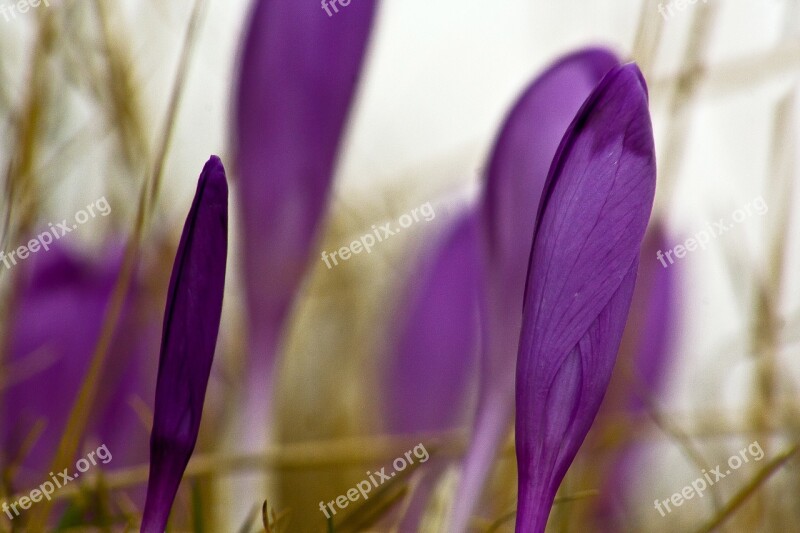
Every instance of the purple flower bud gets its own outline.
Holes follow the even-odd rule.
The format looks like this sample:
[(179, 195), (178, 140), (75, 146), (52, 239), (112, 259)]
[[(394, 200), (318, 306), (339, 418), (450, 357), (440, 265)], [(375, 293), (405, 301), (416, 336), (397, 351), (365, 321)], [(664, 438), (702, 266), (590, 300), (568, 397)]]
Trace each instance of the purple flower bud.
[(517, 532), (543, 532), (558, 488), (594, 420), (609, 381), (628, 314), (636, 276), (641, 245), (651, 211), (655, 187), (655, 155), (645, 82), (637, 67), (631, 64), (613, 69), (587, 99), (563, 139), (550, 170), (539, 209), (526, 286), (517, 367), (516, 394), (516, 446), (519, 476)]
[(219, 328), (223, 298), (227, 254), (228, 190), (224, 169), (218, 157), (212, 156), (203, 169), (192, 206), (185, 223), (171, 276), (164, 318), (151, 439), (150, 476), (141, 532), (163, 532), (180, 482), (196, 443)]
[(486, 240), (486, 315), (483, 323), (485, 350), (482, 359), (479, 405), (472, 438), (453, 511), (452, 530), (458, 532), (465, 531), (476, 506), (497, 450), (511, 423), (514, 401), (514, 369), (522, 317), (522, 304), (526, 273), (535, 226), (535, 216), (549, 168), (563, 135), (583, 103), (605, 74), (620, 63), (611, 51), (590, 47), (569, 55), (556, 62), (530, 84), (509, 113), (496, 141), (489, 163), (482, 206), (482, 225)]

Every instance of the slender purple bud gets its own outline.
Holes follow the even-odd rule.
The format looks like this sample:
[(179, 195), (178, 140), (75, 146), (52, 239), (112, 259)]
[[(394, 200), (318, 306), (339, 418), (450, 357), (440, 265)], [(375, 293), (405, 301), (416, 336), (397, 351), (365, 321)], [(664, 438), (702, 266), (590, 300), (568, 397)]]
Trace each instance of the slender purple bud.
[(221, 315), (227, 258), (228, 190), (224, 168), (219, 158), (213, 155), (203, 169), (192, 206), (185, 223), (171, 276), (164, 318), (151, 443), (150, 475), (141, 532), (162, 533), (165, 529), (171, 508), (183, 474), (196, 444), (207, 386), (214, 355)]

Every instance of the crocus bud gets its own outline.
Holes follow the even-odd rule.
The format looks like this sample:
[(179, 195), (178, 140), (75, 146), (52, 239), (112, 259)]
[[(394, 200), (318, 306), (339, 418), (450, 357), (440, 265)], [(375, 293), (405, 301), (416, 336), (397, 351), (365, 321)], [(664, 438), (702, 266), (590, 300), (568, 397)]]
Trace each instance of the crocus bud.
[(629, 311), (637, 271), (641, 245), (652, 207), (656, 175), (654, 145), (645, 84), (639, 69), (633, 63), (613, 69), (589, 96), (565, 135), (551, 167), (538, 212), (525, 292), (516, 381), (516, 449), (518, 464), (517, 532), (543, 532), (558, 488), (594, 420), (607, 387)]
[(228, 193), (225, 171), (219, 158), (214, 156), (207, 162), (200, 177), (195, 197), (184, 226), (170, 281), (164, 318), (151, 441), (150, 475), (141, 532), (163, 533), (183, 474), (195, 447), (220, 323), (227, 257)]
[(600, 48), (586, 48), (561, 58), (530, 83), (509, 112), (496, 140), (487, 168), (485, 187), (481, 208), (486, 264), (484, 269), (486, 302), (483, 324), (484, 350), (480, 383), (480, 397), (473, 434), (465, 462), (451, 521), (452, 530), (459, 533), (466, 530), (501, 442), (507, 434), (513, 418), (514, 396), (513, 390), (515, 361), (522, 318), (522, 305), (526, 274), (536, 219), (535, 215), (551, 163), (564, 133), (587, 97), (607, 72), (620, 63), (611, 51)]

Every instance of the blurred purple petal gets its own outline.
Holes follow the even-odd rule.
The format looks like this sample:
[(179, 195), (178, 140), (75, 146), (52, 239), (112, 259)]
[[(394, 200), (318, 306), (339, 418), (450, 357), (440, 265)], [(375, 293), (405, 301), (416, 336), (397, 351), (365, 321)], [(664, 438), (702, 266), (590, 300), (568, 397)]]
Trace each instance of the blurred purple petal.
[(142, 528), (143, 532), (163, 532), (184, 471), (196, 444), (219, 327), (224, 289), (227, 252), (228, 192), (224, 169), (219, 158), (213, 156), (206, 164), (200, 177), (195, 197), (184, 227), (171, 276), (164, 318), (151, 441), (150, 475)]
[[(245, 453), (260, 451), (266, 444), (275, 357), (284, 323), (307, 268), (318, 229), (325, 210), (342, 137), (356, 89), (378, 0), (358, 0), (330, 19), (317, 2), (290, 0), (256, 0), (245, 33), (234, 119), (239, 200), (241, 204), (242, 253), (249, 345), (241, 412), (237, 425), (239, 450)], [(257, 490), (257, 479), (252, 479), (251, 489)]]
[[(122, 263), (123, 244), (113, 240), (93, 256), (69, 247), (66, 241), (56, 241), (17, 266), (16, 304), (9, 326), (9, 352), (0, 386), (2, 422), (0, 426), (1, 464), (17, 466), (8, 482), (11, 486), (22, 489), (38, 486), (48, 471), (65, 428), (70, 409), (83, 383), (105, 316), (106, 309)], [(147, 357), (147, 349), (158, 341), (150, 336), (151, 325), (146, 308), (140, 317), (136, 306), (147, 303), (137, 297), (142, 282), (135, 278), (114, 337), (114, 356), (106, 363), (101, 380), (105, 385), (94, 405), (91, 419), (79, 447), (105, 444), (115, 458), (103, 469), (117, 469), (138, 465), (147, 460), (148, 431), (131, 404), (132, 399), (150, 398), (153, 392), (152, 381), (156, 366), (155, 358)], [(28, 439), (35, 439), (31, 445), (22, 447)]]
[(460, 217), (448, 232), (410, 280), (409, 300), (400, 318), (401, 322), (400, 334), (385, 383), (385, 389), (388, 394), (388, 425), (391, 432), (414, 433), (451, 429), (466, 420), (466, 393), (470, 378), (474, 375), (479, 343), (478, 290), (480, 283), (479, 253), (475, 215), (471, 212)]
[[(677, 286), (679, 269), (664, 268), (655, 258), (657, 251), (671, 248), (664, 230), (660, 224), (655, 224), (645, 237), (642, 250), (636, 288), (634, 292), (630, 315), (623, 338), (623, 346), (628, 346), (633, 357), (634, 378), (644, 391), (654, 394), (662, 388), (673, 345), (671, 341), (678, 315), (678, 299)], [(641, 410), (644, 406), (640, 394), (633, 389), (628, 407), (633, 411)]]
[[(511, 110), (497, 139), (488, 167), (483, 207), (491, 267), (496, 274), (513, 276), (506, 284), (523, 287), (530, 249), (520, 243), (533, 237), (535, 223), (534, 210), (538, 205), (547, 174), (557, 149), (566, 129), (589, 94), (606, 73), (619, 64), (619, 59), (610, 51), (599, 48), (582, 50), (566, 56), (551, 66), (530, 85)], [(522, 305), (521, 291), (510, 290)]]
[(633, 64), (613, 69), (591, 94), (567, 131), (550, 170), (540, 206), (527, 281), (517, 369), (516, 398), (516, 442), (519, 476), (517, 531), (543, 531), (559, 485), (594, 420), (609, 381), (630, 306), (643, 236), (649, 219), (655, 188), (655, 157), (646, 90), (641, 73)]
[(235, 115), (236, 155), (239, 199), (241, 203), (244, 268), (249, 325), (255, 341), (251, 351), (259, 369), (269, 368), (285, 317), (305, 272), (320, 220), (324, 212), (343, 131), (353, 98), (377, 2), (372, 0), (354, 2), (332, 19), (325, 15), (318, 2), (286, 0), (257, 0), (251, 16), (244, 45)]
[(562, 137), (582, 104), (605, 74), (620, 63), (612, 52), (602, 49), (584, 49), (560, 59), (532, 82), (510, 111), (495, 144), (488, 168), (482, 215), (487, 247), (487, 315), (484, 329), (488, 347), (482, 362), (480, 402), (473, 437), (466, 460), (453, 517), (453, 531), (464, 531), (478, 501), (496, 451), (510, 424), (513, 411), (514, 360), (518, 345), (525, 277), (535, 225), (535, 216), (549, 168)]
[(2, 387), (4, 416), (1, 424), (4, 464), (21, 459), (18, 455), (23, 442), (31, 436), (37, 423), (45, 423), (43, 431), (21, 463), (22, 471), (16, 480), (19, 485), (26, 487), (40, 479), (46, 473), (64, 429), (70, 408), (86, 373), (121, 262), (121, 255), (116, 248), (95, 264), (57, 241), (49, 250), (42, 250), (15, 268), (22, 269), (17, 295), (18, 301), (9, 330), (11, 337), (9, 356), (3, 373), (4, 381)]

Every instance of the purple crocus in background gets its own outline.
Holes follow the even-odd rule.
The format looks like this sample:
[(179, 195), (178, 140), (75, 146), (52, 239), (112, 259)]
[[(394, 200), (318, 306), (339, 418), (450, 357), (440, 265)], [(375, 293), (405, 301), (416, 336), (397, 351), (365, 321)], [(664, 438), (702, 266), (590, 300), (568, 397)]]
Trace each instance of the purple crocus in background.
[[(17, 275), (16, 303), (9, 328), (9, 354), (5, 364), (4, 381), (0, 389), (2, 393), (0, 435), (4, 466), (15, 465), (14, 472), (5, 471), (6, 478), (17, 490), (40, 484), (42, 472), (46, 473), (62, 435), (73, 399), (81, 388), (122, 261), (122, 246), (113, 241), (98, 252), (95, 260), (60, 240), (8, 273)], [(133, 396), (148, 397), (150, 392), (147, 381), (150, 360), (141, 357), (150, 338), (127, 334), (133, 329), (135, 318), (133, 298), (129, 298), (115, 336), (115, 345), (119, 347), (104, 371), (103, 380), (109, 386), (97, 404), (84, 440), (105, 443), (114, 455), (113, 468), (130, 466), (145, 460), (146, 431), (128, 402)], [(137, 281), (131, 293), (138, 289)]]
[(359, 0), (330, 20), (315, 2), (288, 0), (256, 0), (246, 29), (234, 117), (239, 199), (241, 203), (245, 289), (250, 344), (243, 426), (245, 446), (257, 450), (264, 446), (274, 360), (284, 322), (307, 268), (311, 251), (326, 204), (342, 135), (354, 95), (377, 4), (377, 0)]
[(672, 338), (679, 315), (678, 300), (679, 269), (665, 269), (655, 259), (657, 251), (669, 248), (668, 243), (672, 242), (661, 223), (651, 224), (643, 242), (636, 287), (631, 306), (631, 311), (622, 341), (622, 348), (631, 353), (630, 370), (633, 375), (628, 377), (634, 381), (628, 389), (627, 407), (632, 412), (641, 412), (647, 404), (643, 399), (642, 393), (652, 394), (663, 388), (665, 377), (673, 346)]
[(480, 265), (475, 211), (468, 211), (460, 216), (442, 235), (438, 235), (435, 247), (425, 256), (419, 267), (410, 277), (407, 300), (397, 319), (401, 326), (385, 379), (388, 430), (394, 433), (412, 434), (453, 429), (465, 421), (467, 390), (470, 379), (474, 374), (479, 341), (479, 315)]
[(518, 465), (517, 532), (544, 532), (556, 492), (596, 415), (611, 376), (633, 293), (641, 244), (650, 215), (655, 189), (655, 155), (645, 82), (637, 66), (630, 64), (613, 69), (590, 95), (567, 131), (550, 168), (539, 209), (525, 292), (516, 381), (516, 449)]
[(170, 280), (164, 318), (156, 391), (151, 446), (150, 473), (141, 531), (163, 533), (184, 471), (195, 447), (220, 323), (226, 271), (228, 215), (228, 189), (224, 169), (218, 157), (212, 156), (205, 166), (200, 176), (195, 197), (183, 229)]
[[(441, 233), (436, 235), (408, 280), (405, 300), (396, 314), (398, 327), (384, 377), (386, 428), (390, 433), (410, 435), (450, 430), (462, 427), (471, 417), (470, 393), (475, 381), (480, 344), (479, 310), (481, 285), (481, 266), (476, 211), (470, 208), (455, 217)], [(416, 530), (436, 482), (447, 463), (447, 459), (433, 458), (423, 471), (418, 472), (419, 477), (398, 527), (404, 531)]]
[(559, 144), (570, 123), (590, 93), (608, 71), (620, 63), (611, 51), (600, 48), (588, 48), (568, 55), (557, 61), (531, 83), (511, 109), (499, 134), (490, 157), (481, 209), (485, 266), (486, 315), (483, 320), (485, 353), (482, 358), (480, 397), (473, 433), (452, 515), (451, 526), (456, 533), (466, 530), (501, 442), (510, 427), (513, 411), (514, 364), (519, 340), (525, 279), (536, 220), (535, 214), (549, 169)]

